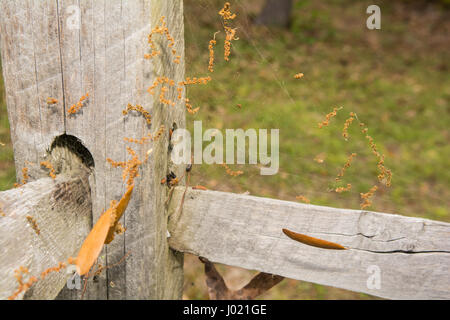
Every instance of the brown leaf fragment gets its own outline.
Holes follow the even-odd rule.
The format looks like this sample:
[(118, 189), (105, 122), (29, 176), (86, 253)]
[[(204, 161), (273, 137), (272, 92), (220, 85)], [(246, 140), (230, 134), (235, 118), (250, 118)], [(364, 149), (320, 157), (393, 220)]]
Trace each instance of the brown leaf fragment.
[(348, 249), (339, 244), (324, 240), (312, 237), (302, 234), (291, 231), (287, 229), (282, 229), (283, 233), (287, 235), (290, 238), (304, 244), (316, 247), (326, 249), (341, 250), (345, 250)]

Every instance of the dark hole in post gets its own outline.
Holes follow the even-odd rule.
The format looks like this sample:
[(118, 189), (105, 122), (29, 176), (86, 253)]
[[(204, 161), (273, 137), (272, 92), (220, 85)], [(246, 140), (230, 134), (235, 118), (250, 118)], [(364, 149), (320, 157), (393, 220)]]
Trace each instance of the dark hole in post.
[(65, 147), (76, 155), (82, 160), (83, 164), (87, 167), (91, 168), (95, 167), (94, 159), (89, 151), (82, 143), (77, 137), (71, 135), (63, 134), (63, 135), (56, 137), (52, 144), (50, 148), (50, 152), (56, 147)]

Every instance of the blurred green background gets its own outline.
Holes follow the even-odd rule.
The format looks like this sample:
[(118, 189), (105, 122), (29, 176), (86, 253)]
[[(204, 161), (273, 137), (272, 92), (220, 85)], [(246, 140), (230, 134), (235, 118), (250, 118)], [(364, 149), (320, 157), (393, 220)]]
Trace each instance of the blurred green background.
[[(379, 187), (370, 210), (422, 217), (449, 222), (450, 176), (450, 103), (449, 51), (450, 15), (444, 1), (378, 1), (381, 11), (381, 30), (367, 30), (366, 25), (366, 9), (370, 1), (333, 0), (323, 1), (295, 0), (289, 28), (278, 28), (255, 25), (254, 21), (264, 4), (263, 0), (245, 0), (230, 1), (232, 10), (239, 16), (230, 24), (237, 28), (238, 41), (233, 41), (230, 62), (223, 61), (223, 27), (218, 13), (224, 1), (210, 0), (185, 0), (186, 76), (208, 76), (208, 42), (216, 31), (222, 30), (217, 36), (215, 72), (209, 85), (189, 87), (188, 95), (192, 104), (201, 108), (197, 115), (188, 115), (188, 127), (195, 120), (204, 120), (203, 128), (280, 128), (280, 172), (273, 176), (260, 176), (256, 166), (231, 166), (245, 172), (241, 177), (229, 177), (221, 166), (194, 166), (190, 185), (201, 184), (211, 189), (256, 195), (294, 201), (296, 196), (305, 195), (314, 204), (359, 209), (359, 192), (365, 192), (376, 183), (377, 167), (364, 136), (359, 132), (357, 124), (350, 127), (350, 141), (343, 140), (341, 133), (345, 120), (352, 110), (366, 124), (380, 151), (386, 155), (385, 165), (393, 171), (392, 187)], [(260, 299), (373, 299), (368, 295), (287, 279), (264, 295)], [(3, 82), (0, 82), (0, 139), (7, 147), (0, 147), (0, 190), (10, 189), (15, 181), (12, 149), (10, 141)], [(185, 270), (186, 278), (184, 298), (207, 299), (203, 267), (196, 257), (186, 255)], [(231, 288), (239, 288), (253, 276), (256, 272), (225, 266), (218, 266)], [(343, 181), (352, 184), (352, 191), (341, 194), (329, 191), (334, 185), (334, 179), (352, 151), (358, 154)], [(319, 129), (317, 125), (336, 105), (344, 107), (327, 128)], [(297, 81), (293, 75), (301, 71), (305, 76)], [(316, 158), (324, 159), (323, 163), (317, 163)]]

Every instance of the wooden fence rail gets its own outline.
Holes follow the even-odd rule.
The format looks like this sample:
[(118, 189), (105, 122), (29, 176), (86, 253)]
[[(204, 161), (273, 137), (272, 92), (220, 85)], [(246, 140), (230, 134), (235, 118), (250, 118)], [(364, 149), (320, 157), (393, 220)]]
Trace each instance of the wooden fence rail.
[[(169, 244), (173, 249), (205, 257), (211, 261), (284, 276), (289, 278), (322, 284), (392, 299), (450, 299), (450, 224), (431, 220), (358, 210), (340, 209), (223, 192), (187, 189), (184, 199), (183, 210), (179, 210), (185, 187), (178, 187), (174, 193), (169, 211)], [(308, 246), (290, 239), (282, 232), (283, 228), (343, 245), (350, 250), (329, 250)], [(379, 276), (379, 286), (371, 280)]]

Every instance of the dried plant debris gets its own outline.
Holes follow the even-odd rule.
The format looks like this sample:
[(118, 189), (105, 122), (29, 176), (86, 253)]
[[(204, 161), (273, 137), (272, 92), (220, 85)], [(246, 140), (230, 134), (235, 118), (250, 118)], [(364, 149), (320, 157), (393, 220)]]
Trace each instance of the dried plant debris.
[(5, 217), (6, 215), (6, 214), (3, 210), (3, 205), (4, 204), (0, 203), (0, 217)]
[(36, 221), (36, 219), (29, 215), (27, 215), (26, 218), (28, 222), (31, 226), (37, 235), (40, 235), (40, 231), (41, 232)]
[(230, 3), (226, 2), (223, 8), (219, 11), (219, 15), (222, 16), (223, 20), (224, 29), (226, 33), (226, 36), (224, 44), (224, 59), (229, 62), (229, 57), (231, 53), (231, 41), (239, 39), (236, 36), (236, 28), (231, 28), (229, 25), (229, 21), (234, 19), (236, 18), (236, 14), (231, 13), (230, 8)]
[(152, 118), (149, 112), (144, 109), (141, 105), (136, 105), (134, 106), (130, 104), (128, 104), (125, 110), (122, 111), (122, 112), (124, 116), (128, 114), (131, 111), (135, 111), (138, 113), (142, 114), (142, 115), (145, 119), (148, 125), (152, 124), (151, 123), (151, 118)]
[(58, 103), (58, 100), (54, 98), (48, 97), (46, 102), (47, 102), (48, 105), (54, 105)]
[[(22, 292), (26, 292), (33, 284), (39, 281), (38, 277), (33, 276), (29, 276), (29, 269), (21, 265), (18, 269), (14, 270), (16, 280), (18, 283), (18, 287), (16, 291), (12, 295), (8, 297), (8, 300), (15, 300)], [(67, 265), (75, 264), (75, 260), (71, 257), (68, 257), (67, 263), (63, 262), (59, 262), (57, 266), (49, 268), (41, 272), (40, 279), (42, 280), (46, 278), (50, 273), (54, 272), (58, 272), (67, 267)], [(28, 280), (24, 280), (24, 276), (28, 276)]]
[(21, 183), (16, 183), (14, 184), (14, 188), (16, 188), (20, 187), (24, 185), (28, 182), (29, 178), (28, 171), (30, 170), (26, 167), (25, 167), (23, 168), (22, 169), (22, 179)]
[(209, 51), (209, 56), (208, 69), (211, 73), (214, 72), (214, 62), (215, 58), (214, 47), (217, 43), (218, 42), (214, 39), (216, 35), (219, 31), (215, 33), (214, 34), (214, 38), (209, 41), (208, 49)]
[(360, 206), (362, 210), (372, 205), (372, 201), (371, 200), (378, 188), (377, 186), (373, 186), (367, 193), (360, 193), (360, 196), (363, 201), (360, 205)]
[(336, 116), (338, 111), (342, 109), (342, 107), (337, 108), (335, 107), (332, 112), (331, 112), (326, 115), (326, 119), (320, 123), (318, 123), (319, 128), (330, 125), (329, 124), (330, 120)]
[(225, 168), (227, 175), (235, 177), (243, 174), (245, 172), (238, 170), (234, 171), (230, 169), (228, 165), (224, 163), (219, 165), (223, 167), (224, 168)]
[(40, 165), (45, 168), (51, 171), (49, 171), (49, 175), (54, 181), (56, 178), (55, 170), (52, 164), (48, 161), (43, 161), (39, 163), (41, 164)]
[(68, 110), (68, 113), (71, 115), (78, 113), (83, 107), (85, 102), (89, 97), (89, 93), (86, 93), (86, 95), (82, 96), (77, 103), (72, 105)]
[(337, 176), (335, 180), (338, 181), (340, 181), (344, 176), (346, 171), (351, 165), (353, 158), (357, 156), (357, 154), (355, 153), (351, 153), (347, 159), (347, 160), (343, 168), (341, 168), (341, 169)]
[(310, 203), (310, 199), (305, 196), (301, 195), (297, 195), (299, 196), (296, 196), (296, 199), (300, 201), (308, 204)]

